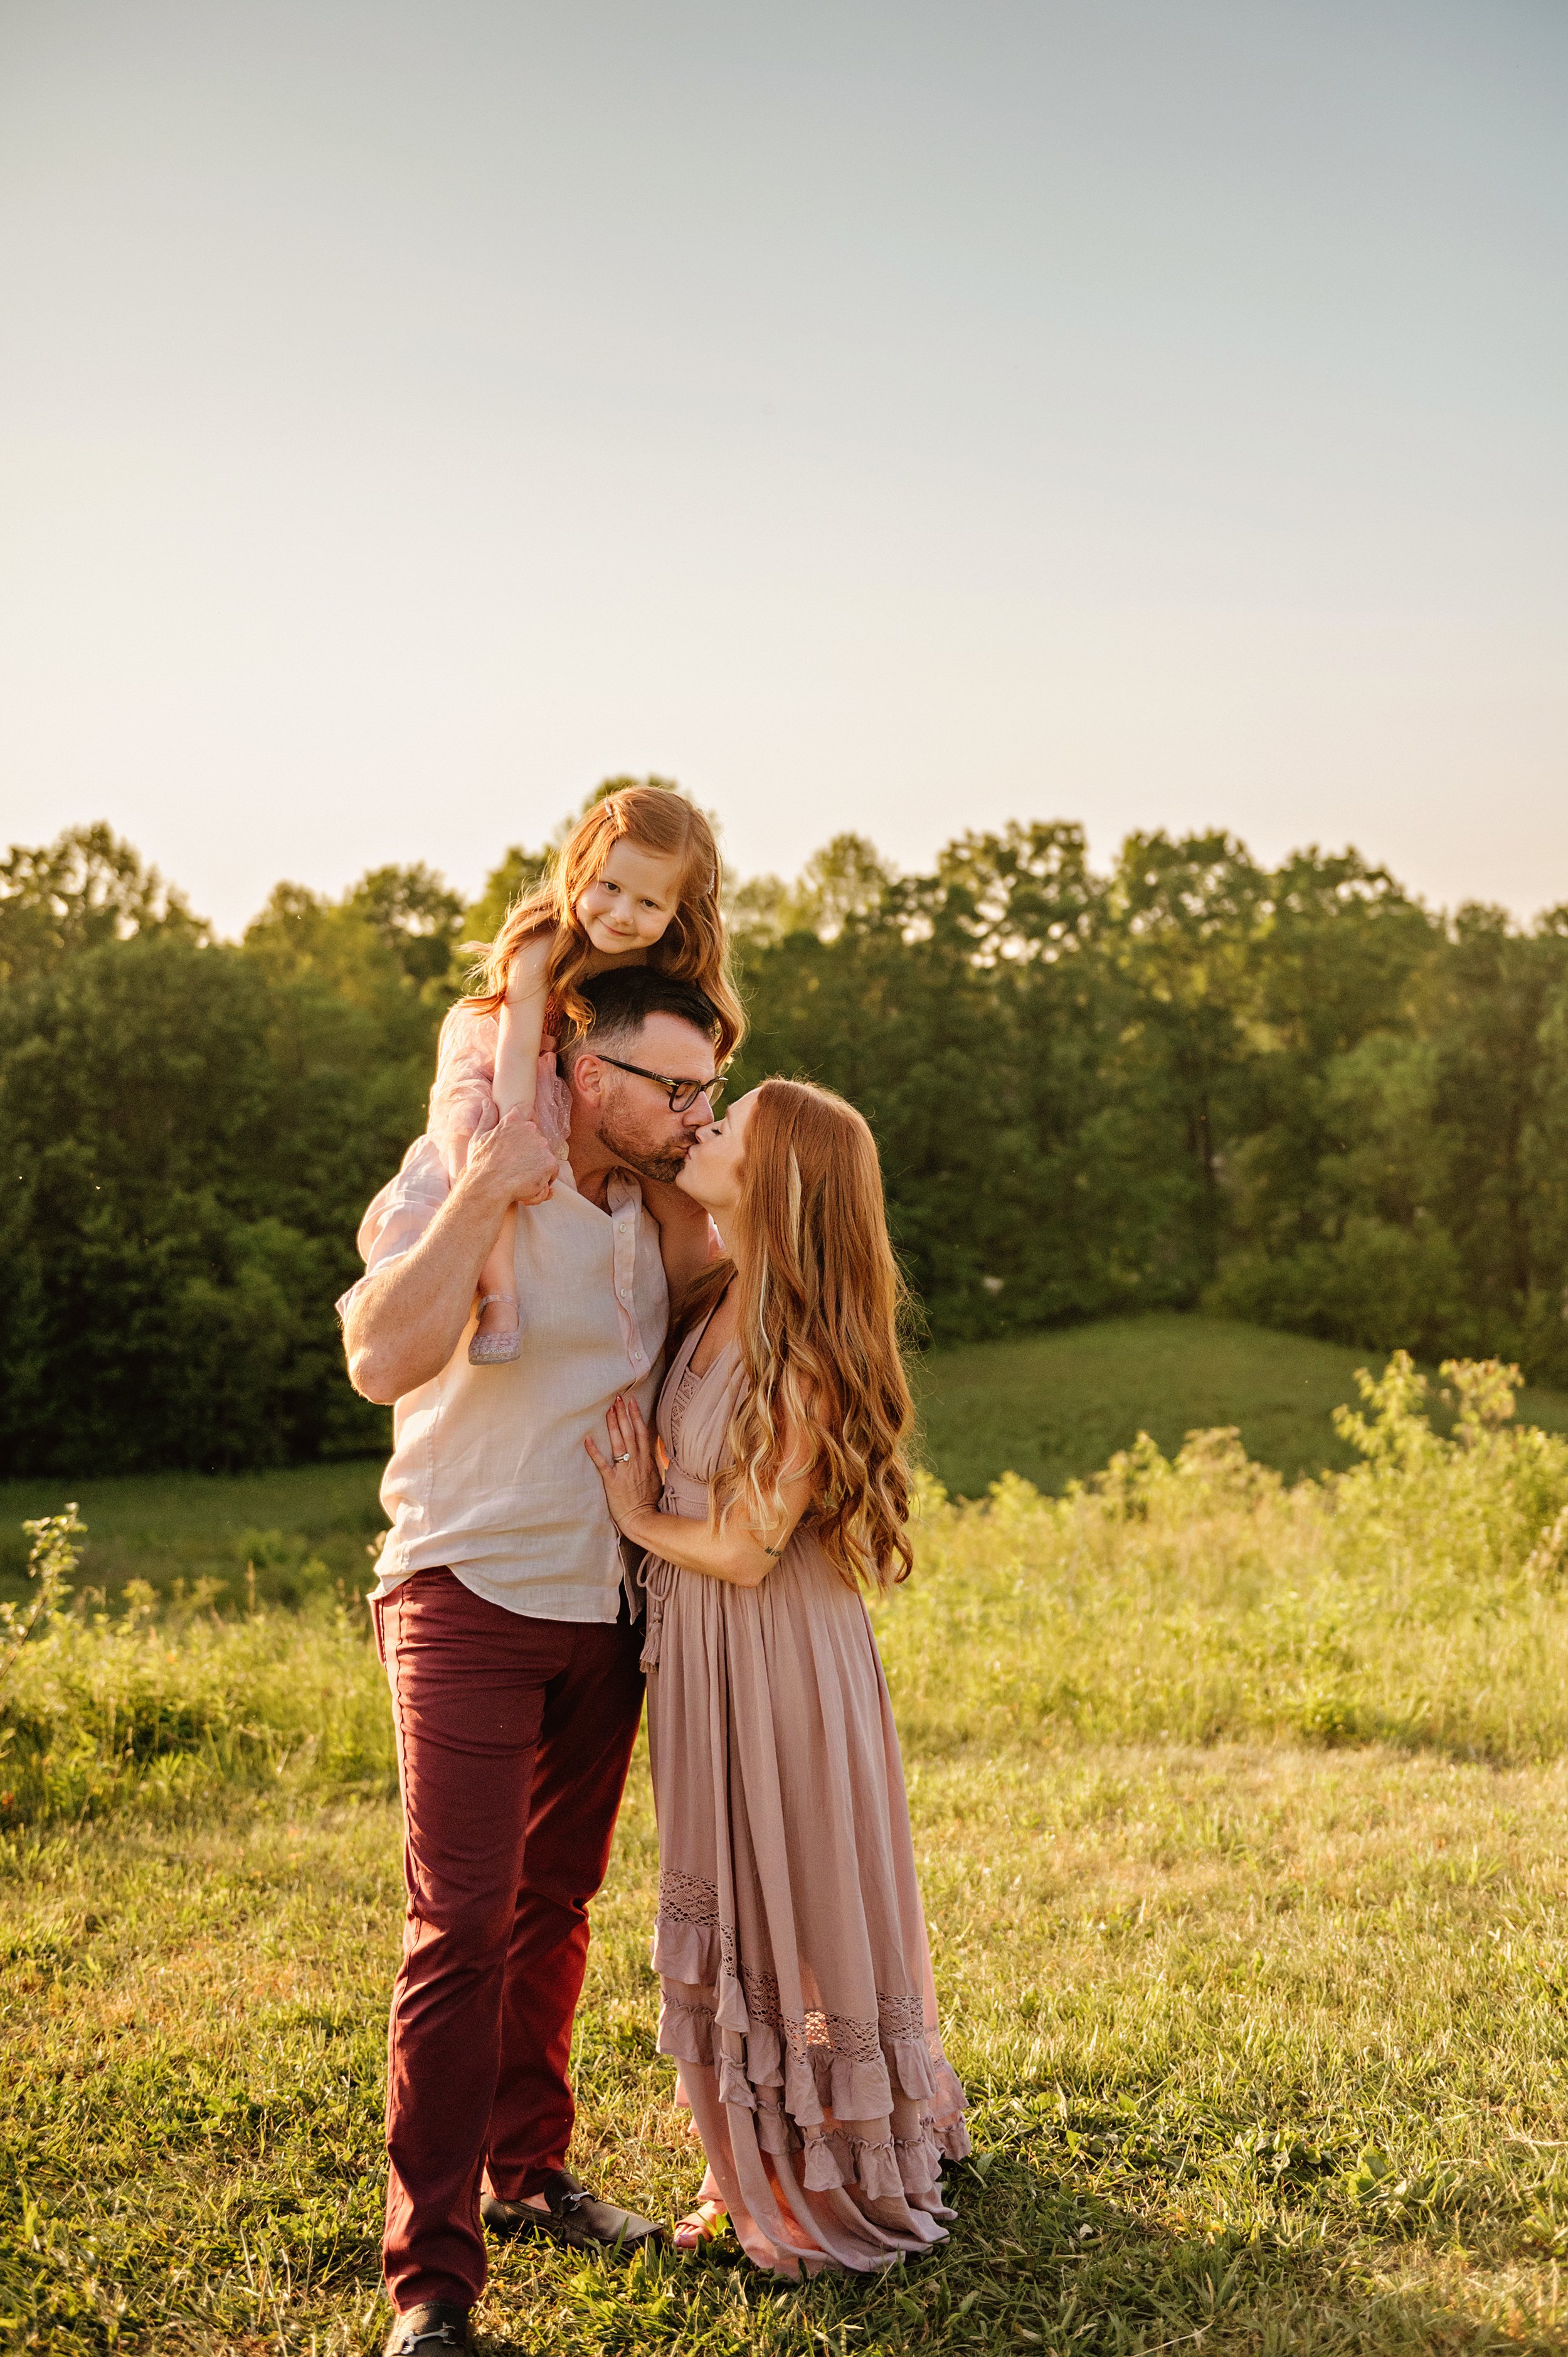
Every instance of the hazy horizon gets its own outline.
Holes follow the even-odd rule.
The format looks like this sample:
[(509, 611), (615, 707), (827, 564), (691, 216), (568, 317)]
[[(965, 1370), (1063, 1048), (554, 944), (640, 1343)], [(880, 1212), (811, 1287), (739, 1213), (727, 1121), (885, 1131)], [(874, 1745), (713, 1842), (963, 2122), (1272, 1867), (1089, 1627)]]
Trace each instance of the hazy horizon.
[[(209, 923), (217, 938), (237, 940), (252, 920), (261, 914), (267, 898), (277, 885), (304, 883), (302, 876), (288, 871), (268, 879), (258, 891), (253, 904), (220, 918), (206, 907), (177, 869), (152, 857), (141, 843), (133, 845), (156, 868), (164, 883), (180, 889), (195, 915)], [(424, 863), (471, 902), (480, 898), (489, 873), (499, 866), (514, 843), (522, 841), (524, 848), (539, 851), (576, 809), (576, 804), (562, 808), (552, 823), (536, 828), (529, 836), (497, 844), (493, 852), (472, 875), (452, 873), (432, 859)], [(785, 884), (794, 882), (815, 852), (825, 848), (832, 837), (824, 835), (785, 866), (765, 869), (737, 862), (728, 848), (721, 814), (710, 810), (709, 815), (718, 819), (728, 888), (775, 874)], [(1292, 853), (1316, 850), (1329, 856), (1352, 849), (1366, 855), (1363, 845), (1348, 842), (1302, 842), (1284, 845), (1272, 859), (1262, 859), (1256, 845), (1239, 836), (1241, 845), (1264, 867), (1282, 865)], [(1445, 901), (1422, 892), (1391, 863), (1371, 860), (1370, 865), (1386, 866), (1397, 884), (1435, 913), (1451, 913), (1483, 896), (1463, 892)], [(371, 869), (393, 863), (369, 856), (349, 872), (316, 881), (308, 888), (331, 899), (340, 897)], [(1102, 876), (1112, 866), (1124, 836), (1101, 845), (1090, 842), (1090, 867)], [(1568, 892), (1560, 900), (1543, 900), (1538, 907), (1507, 911), (1522, 927), (1568, 903)], [(920, 859), (898, 860), (871, 838), (886, 865), (905, 876), (927, 872), (933, 862)], [(1082, 824), (1072, 813), (1040, 812), (1030, 814), (1040, 821)], [(64, 825), (91, 825), (102, 819), (124, 840), (129, 840), (112, 820), (98, 813), (97, 817), (65, 821)], [(1197, 825), (1180, 833), (1204, 834), (1211, 831)], [(840, 829), (865, 836), (864, 828)], [(994, 823), (998, 833), (1009, 823), (1004, 819)], [(960, 825), (942, 844), (963, 832)], [(0, 856), (14, 845), (0, 845)]]
[(1129, 828), (1231, 829), (1262, 858), (1349, 841), (1435, 905), (1495, 899), (1524, 917), (1568, 899), (1568, 16), (1547, 3), (988, 0), (971, 11), (811, 0), (781, 17), (678, 0), (655, 15), (616, 0), (566, 13), (491, 0), (201, 6), (194, 0), (5, 0), (0, 44), (0, 841), (31, 843), (102, 816), (231, 933), (283, 877), (337, 892), (369, 866), (424, 859), (471, 892), (508, 842), (537, 843), (607, 773), (665, 773), (719, 813), (737, 871), (789, 873), (845, 827), (911, 869), (964, 827), (1077, 817), (1102, 866)]

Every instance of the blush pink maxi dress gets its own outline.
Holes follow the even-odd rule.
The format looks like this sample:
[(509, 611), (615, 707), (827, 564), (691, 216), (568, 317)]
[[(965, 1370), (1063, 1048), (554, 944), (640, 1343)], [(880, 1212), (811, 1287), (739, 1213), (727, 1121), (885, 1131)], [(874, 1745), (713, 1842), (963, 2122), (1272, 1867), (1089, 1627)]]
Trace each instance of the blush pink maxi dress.
[[(789, 2276), (827, 2266), (869, 2270), (946, 2239), (941, 2161), (968, 2154), (962, 2092), (942, 2050), (900, 1757), (885, 1678), (866, 1609), (809, 1534), (798, 1534), (758, 1589), (746, 1589), (650, 1558), (647, 1561), (649, 1726), (661, 1865), (653, 1963), (662, 1984), (658, 2050), (674, 2059), (716, 2183), (745, 2250), (759, 2266)], [(669, 1463), (662, 1509), (703, 1519), (744, 1376), (733, 1341), (700, 1377), (689, 1366), (702, 1329), (682, 1344), (660, 1394), (657, 1423)]]

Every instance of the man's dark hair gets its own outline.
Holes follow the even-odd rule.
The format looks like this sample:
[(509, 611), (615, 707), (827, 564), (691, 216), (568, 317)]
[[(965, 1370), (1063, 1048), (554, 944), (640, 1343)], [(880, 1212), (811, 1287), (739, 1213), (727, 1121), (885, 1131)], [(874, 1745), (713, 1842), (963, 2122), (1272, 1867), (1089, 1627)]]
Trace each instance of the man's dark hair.
[(593, 1014), (590, 1026), (568, 1033), (562, 1050), (568, 1060), (576, 1053), (634, 1036), (651, 1017), (663, 1014), (686, 1021), (714, 1042), (721, 1030), (719, 1014), (704, 993), (692, 982), (665, 974), (650, 966), (628, 966), (606, 971), (578, 985)]

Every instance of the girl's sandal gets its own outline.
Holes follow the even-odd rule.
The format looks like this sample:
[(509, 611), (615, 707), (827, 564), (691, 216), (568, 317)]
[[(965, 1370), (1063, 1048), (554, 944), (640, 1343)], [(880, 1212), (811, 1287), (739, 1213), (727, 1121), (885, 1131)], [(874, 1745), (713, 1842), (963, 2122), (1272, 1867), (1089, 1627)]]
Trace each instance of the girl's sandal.
[(521, 1357), (521, 1314), (516, 1297), (492, 1293), (480, 1296), (478, 1307), (480, 1317), (491, 1303), (509, 1302), (520, 1312), (510, 1331), (491, 1332), (476, 1331), (469, 1343), (467, 1356), (469, 1363), (476, 1366), (489, 1366), (511, 1363)]
[(676, 2251), (688, 2255), (695, 2252), (704, 2244), (720, 2239), (727, 2221), (727, 2211), (722, 2202), (713, 2200), (705, 2200), (699, 2202), (695, 2210), (677, 2222), (672, 2231), (672, 2240)]

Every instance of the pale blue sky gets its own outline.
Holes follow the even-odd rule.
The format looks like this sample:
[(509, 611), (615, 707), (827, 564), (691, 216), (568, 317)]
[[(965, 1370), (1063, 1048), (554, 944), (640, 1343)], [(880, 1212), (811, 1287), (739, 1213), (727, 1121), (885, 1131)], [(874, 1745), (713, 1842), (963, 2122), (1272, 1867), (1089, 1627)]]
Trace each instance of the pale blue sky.
[(471, 886), (509, 839), (535, 839), (608, 770), (672, 773), (721, 814), (736, 866), (791, 868), (843, 825), (914, 866), (953, 832), (1016, 816), (1081, 817), (1102, 856), (1129, 825), (1230, 825), (1263, 854), (1351, 838), (1435, 899), (1495, 897), (1526, 911), (1568, 897), (1568, 24), (1563, 0), (794, 0), (779, 6), (511, 0), (0, 0), (0, 841), (107, 816), (231, 928), (285, 875), (335, 890), (370, 863), (426, 857)]

